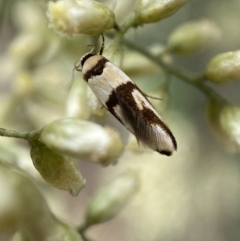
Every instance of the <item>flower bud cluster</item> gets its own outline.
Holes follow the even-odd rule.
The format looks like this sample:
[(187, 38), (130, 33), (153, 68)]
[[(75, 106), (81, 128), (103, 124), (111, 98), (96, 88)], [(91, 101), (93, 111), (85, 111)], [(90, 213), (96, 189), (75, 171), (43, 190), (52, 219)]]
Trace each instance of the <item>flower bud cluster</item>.
[(237, 51), (229, 52), (228, 52), (220, 54), (211, 59), (207, 65), (205, 73), (205, 76), (211, 81), (218, 84), (226, 83), (238, 80), (240, 79), (240, 50)]

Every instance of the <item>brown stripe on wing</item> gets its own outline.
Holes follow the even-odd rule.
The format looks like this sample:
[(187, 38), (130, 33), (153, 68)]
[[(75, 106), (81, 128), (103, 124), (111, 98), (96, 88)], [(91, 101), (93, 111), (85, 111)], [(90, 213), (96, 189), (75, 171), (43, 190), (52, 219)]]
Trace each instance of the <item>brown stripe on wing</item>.
[[(131, 82), (126, 83), (121, 85), (116, 88), (115, 93), (114, 102), (111, 104), (117, 103), (120, 105), (123, 117), (126, 121), (131, 126), (138, 141), (143, 143), (152, 148), (156, 148), (156, 151), (166, 155), (170, 155), (173, 153), (164, 147), (160, 148), (155, 145), (159, 140), (159, 136), (157, 136), (153, 126), (156, 125), (160, 126), (166, 134), (172, 141), (175, 151), (177, 148), (177, 143), (172, 133), (166, 124), (150, 109), (146, 107), (142, 109), (140, 110), (137, 105), (133, 96), (133, 91), (137, 89), (143, 96), (145, 96), (141, 91), (135, 84)], [(143, 106), (144, 107), (144, 102), (142, 102)], [(150, 103), (147, 99), (145, 100)]]
[(115, 117), (116, 118), (124, 125), (121, 119), (119, 118), (114, 109), (114, 107), (117, 107), (119, 105), (118, 100), (117, 98), (114, 90), (112, 90), (111, 94), (110, 94), (107, 103), (106, 101), (106, 105), (109, 112), (110, 110), (110, 114), (111, 112)]
[(89, 79), (94, 76), (102, 75), (104, 69), (107, 62), (108, 62), (110, 61), (103, 57), (96, 63), (96, 64), (83, 75), (83, 77), (87, 82), (88, 80)]

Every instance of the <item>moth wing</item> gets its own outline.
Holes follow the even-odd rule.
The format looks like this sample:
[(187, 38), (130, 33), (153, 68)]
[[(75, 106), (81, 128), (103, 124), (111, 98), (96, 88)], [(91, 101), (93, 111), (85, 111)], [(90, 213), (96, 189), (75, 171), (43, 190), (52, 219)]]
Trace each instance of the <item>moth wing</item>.
[(111, 86), (106, 79), (104, 75), (100, 76), (93, 76), (88, 80), (88, 84), (91, 89), (96, 96), (102, 104), (106, 107), (108, 111), (112, 114), (124, 125), (125, 125), (124, 120), (122, 117), (121, 110), (119, 107), (118, 100), (115, 93), (114, 89)]
[[(177, 149), (176, 141), (174, 137), (169, 129), (166, 125), (152, 110), (145, 106), (143, 109), (139, 109), (135, 108), (126, 101), (124, 97), (117, 92), (116, 94), (121, 111), (125, 122), (127, 123), (126, 126), (131, 126), (132, 132), (136, 137), (138, 142), (155, 150), (163, 154), (167, 155), (171, 155), (173, 151)], [(146, 102), (148, 100), (143, 96)]]
[(146, 98), (139, 88), (136, 85), (126, 74), (110, 62), (107, 62), (101, 75), (95, 75), (88, 79), (88, 83), (90, 87), (101, 102), (126, 128), (135, 135), (139, 143), (149, 147), (154, 150), (166, 155), (171, 155), (172, 153), (177, 147), (176, 141), (173, 135), (154, 108)]
[(173, 135), (167, 125), (163, 122), (161, 118), (157, 112), (141, 91), (137, 86), (127, 75), (114, 65), (108, 61), (106, 71), (104, 69), (103, 76), (104, 78), (111, 87), (112, 91), (108, 101), (106, 104), (108, 109), (116, 118), (120, 119), (123, 124), (136, 136), (138, 142), (155, 150), (163, 154), (167, 155), (171, 155), (173, 151), (177, 149), (177, 144), (175, 139)]

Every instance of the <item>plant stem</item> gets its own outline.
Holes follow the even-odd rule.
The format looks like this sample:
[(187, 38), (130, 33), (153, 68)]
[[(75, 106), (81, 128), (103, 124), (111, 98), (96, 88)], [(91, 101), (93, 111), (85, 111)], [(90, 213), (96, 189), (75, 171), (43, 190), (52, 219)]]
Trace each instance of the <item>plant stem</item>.
[(24, 139), (28, 140), (34, 137), (38, 132), (39, 131), (23, 132), (13, 130), (9, 130), (2, 128), (0, 128), (0, 136), (6, 137), (10, 137), (15, 138)]
[[(137, 45), (136, 44), (125, 39), (123, 39), (123, 43), (128, 47), (131, 49), (136, 51), (145, 56), (157, 64), (166, 71), (166, 72), (175, 76), (198, 89), (207, 96), (209, 97), (213, 97), (225, 102), (228, 102), (225, 98), (220, 95), (213, 90), (204, 83), (205, 79), (204, 75), (198, 75), (188, 71), (179, 68), (171, 64), (165, 63), (162, 59), (157, 56), (155, 56), (149, 52), (146, 48), (143, 48)], [(110, 35), (107, 36), (111, 37)]]
[(90, 227), (89, 226), (85, 224), (82, 225), (77, 229), (79, 233), (84, 241), (90, 241), (85, 235), (86, 230)]
[(24, 139), (28, 139), (28, 133), (30, 132), (21, 132), (13, 130), (9, 130), (2, 128), (0, 128), (0, 136), (9, 137), (19, 138)]

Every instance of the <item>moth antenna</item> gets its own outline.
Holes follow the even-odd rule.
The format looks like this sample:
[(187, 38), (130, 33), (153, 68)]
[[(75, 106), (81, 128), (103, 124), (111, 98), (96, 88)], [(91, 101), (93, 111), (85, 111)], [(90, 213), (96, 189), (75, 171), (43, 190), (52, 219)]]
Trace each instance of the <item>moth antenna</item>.
[(99, 55), (102, 55), (103, 53), (103, 52), (105, 45), (105, 39), (103, 34), (101, 32), (102, 40), (102, 45), (99, 52)]
[(74, 81), (75, 77), (74, 79), (75, 70), (80, 71), (82, 70), (76, 68), (80, 68), (79, 67), (80, 64), (77, 65), (78, 60), (77, 62), (76, 60), (76, 62), (73, 69), (72, 68), (72, 73), (71, 78), (69, 82), (66, 86), (67, 90), (71, 90), (70, 89), (72, 86), (74, 82)]
[(95, 46), (91, 44), (86, 46), (88, 47), (92, 47), (92, 48), (89, 52), (90, 54), (94, 52), (95, 52)]
[(74, 70), (81, 71), (83, 70), (80, 68), (81, 64), (81, 60), (77, 60), (74, 65), (73, 71), (74, 73)]

